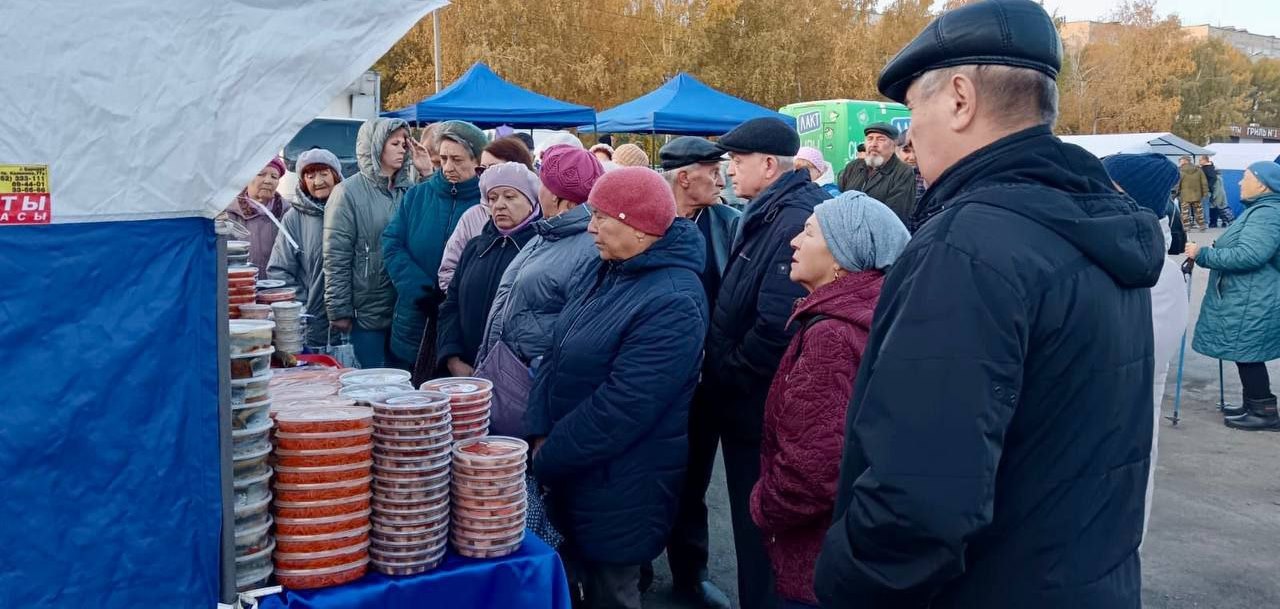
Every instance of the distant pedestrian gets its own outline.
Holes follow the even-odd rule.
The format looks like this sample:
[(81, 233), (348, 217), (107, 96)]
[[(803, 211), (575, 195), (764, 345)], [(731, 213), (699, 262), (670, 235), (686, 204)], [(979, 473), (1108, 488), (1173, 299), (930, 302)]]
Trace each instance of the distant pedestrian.
[(1141, 606), (1139, 546), (1152, 436), (1152, 291), (1164, 264), (1163, 239), (1157, 218), (1117, 191), (1098, 158), (1054, 136), (1062, 48), (1053, 18), (1033, 0), (987, 0), (944, 11), (884, 67), (877, 85), (883, 95), (912, 108), (911, 134), (919, 167), (928, 185), (921, 223), (904, 252), (887, 273), (846, 421), (845, 446), (834, 519), (815, 570), (815, 590), (823, 609), (962, 609), (1128, 609)]
[(265, 277), (271, 254), (278, 232), (276, 221), (284, 215), (288, 206), (282, 196), (276, 190), (285, 171), (285, 165), (282, 159), (275, 157), (255, 175), (248, 186), (240, 192), (236, 199), (226, 210), (228, 217), (242, 226), (250, 233), (248, 240), (250, 244), (250, 263), (258, 268), (260, 277)]
[(860, 191), (882, 202), (895, 212), (904, 225), (908, 225), (916, 203), (916, 184), (914, 170), (897, 157), (898, 130), (889, 123), (876, 123), (866, 127), (864, 131), (867, 154), (865, 159), (849, 163), (839, 175), (838, 186), (840, 191)]
[(1205, 173), (1198, 167), (1193, 164), (1191, 156), (1183, 156), (1179, 158), (1180, 167), (1179, 198), (1182, 214), (1183, 226), (1186, 231), (1203, 230), (1206, 224), (1202, 202), (1211, 193)]
[(651, 167), (650, 160), (646, 152), (640, 147), (634, 144), (628, 143), (617, 148), (612, 155), (612, 161), (622, 167)]
[(832, 182), (831, 165), (824, 158), (821, 152), (815, 148), (809, 147), (801, 147), (796, 157), (796, 168), (807, 171), (812, 181), (825, 189), (832, 198), (840, 195), (840, 189)]
[(1243, 407), (1223, 410), (1227, 427), (1248, 430), (1280, 430), (1276, 396), (1272, 393), (1266, 362), (1280, 358), (1280, 247), (1280, 164), (1262, 161), (1250, 165), (1241, 182), (1241, 197), (1246, 209), (1211, 247), (1188, 242), (1186, 253), (1197, 265), (1211, 270), (1208, 290), (1202, 303), (1192, 348), (1208, 357), (1236, 362), (1243, 387)]
[(884, 277), (884, 270), (894, 263), (910, 238), (907, 230), (889, 208), (856, 190), (816, 206), (802, 233), (792, 239), (793, 259), (788, 276), (810, 294), (797, 302), (790, 324), (798, 328), (772, 381), (766, 404), (761, 459), (761, 476), (751, 495), (752, 518), (764, 533), (780, 598), (796, 607), (817, 607), (813, 584), (814, 568), (833, 514), (846, 417), (856, 375), (863, 356)]

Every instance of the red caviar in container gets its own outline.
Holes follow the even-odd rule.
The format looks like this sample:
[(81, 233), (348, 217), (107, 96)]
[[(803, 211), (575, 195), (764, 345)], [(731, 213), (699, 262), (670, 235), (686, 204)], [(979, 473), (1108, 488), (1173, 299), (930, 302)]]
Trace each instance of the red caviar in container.
[(278, 465), (286, 467), (312, 467), (361, 463), (372, 459), (372, 446), (365, 444), (348, 447), (302, 450), (282, 448), (277, 448), (275, 452)]
[(306, 451), (358, 447), (370, 446), (371, 429), (361, 429), (319, 433), (296, 433), (276, 432), (277, 447), (280, 449)]
[(509, 517), (513, 517), (518, 514), (523, 514), (526, 509), (526, 504), (523, 500), (519, 503), (503, 507), (481, 508), (472, 508), (468, 507), (466, 500), (459, 498), (459, 500), (454, 502), (452, 507), (454, 516), (461, 519), (475, 519)]
[(460, 497), (483, 499), (502, 497), (524, 491), (526, 487), (524, 477), (520, 476), (505, 486), (491, 486), (471, 485), (469, 481), (463, 478), (454, 478), (451, 492)]
[(299, 519), (306, 518), (321, 518), (364, 511), (370, 509), (371, 493), (311, 502), (301, 502), (275, 501), (274, 505), (277, 516), (283, 518)]
[(368, 520), (371, 513), (370, 509), (364, 511), (336, 516), (319, 518), (297, 519), (276, 518), (276, 535), (291, 536), (318, 535), (347, 530), (368, 524)]
[(278, 582), (284, 587), (292, 589), (310, 589), (330, 587), (341, 585), (360, 579), (367, 571), (369, 557), (363, 557), (357, 561), (344, 565), (320, 569), (292, 570), (277, 570), (275, 574)]
[(367, 523), (359, 527), (327, 534), (302, 536), (276, 536), (277, 551), (287, 553), (295, 553), (318, 552), (346, 547), (368, 541), (370, 537), (371, 526)]
[(302, 408), (279, 411), (276, 416), (277, 430), (289, 433), (317, 433), (343, 431), (369, 428), (372, 423), (373, 414), (370, 408), (352, 406), (348, 407)]
[(487, 479), (498, 478), (508, 478), (520, 474), (524, 474), (528, 468), (526, 464), (493, 466), (480, 467), (463, 464), (455, 461), (452, 466), (454, 472), (461, 477), (466, 477)]
[(519, 523), (523, 523), (525, 518), (525, 511), (522, 510), (516, 514), (499, 517), (472, 517), (459, 515), (455, 513), (451, 515), (451, 521), (455, 526), (465, 528), (476, 530), (491, 530), (504, 528), (514, 526)]
[(291, 502), (308, 502), (328, 500), (366, 494), (371, 492), (371, 486), (372, 476), (367, 475), (360, 479), (318, 484), (305, 484), (279, 483), (275, 484), (275, 497), (278, 501)]
[(279, 482), (291, 484), (316, 484), (349, 480), (358, 480), (369, 476), (372, 460), (357, 463), (340, 465), (310, 467), (293, 467), (279, 466), (275, 468), (276, 478)]
[(491, 436), (482, 439), (470, 440), (455, 444), (453, 450), (455, 462), (475, 467), (511, 465), (518, 465), (523, 464), (529, 447), (526, 442), (517, 438), (501, 436)]
[(274, 555), (275, 566), (279, 570), (294, 570), (317, 569), (344, 565), (368, 556), (369, 539), (349, 546), (324, 551), (297, 553), (282, 553), (277, 549)]
[(448, 377), (422, 383), (421, 389), (428, 391), (438, 391), (449, 395), (454, 406), (472, 404), (489, 400), (492, 394), (493, 383), (489, 380), (475, 377)]

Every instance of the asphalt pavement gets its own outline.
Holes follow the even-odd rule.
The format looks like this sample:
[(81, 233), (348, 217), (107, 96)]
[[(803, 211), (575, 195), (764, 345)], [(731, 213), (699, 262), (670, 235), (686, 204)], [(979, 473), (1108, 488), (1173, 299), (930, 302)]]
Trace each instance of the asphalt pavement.
[[(1235, 431), (1224, 427), (1216, 408), (1219, 401), (1219, 363), (1194, 352), (1189, 346), (1209, 273), (1197, 267), (1193, 276), (1190, 324), (1182, 382), (1180, 421), (1176, 427), (1167, 419), (1161, 423), (1154, 504), (1150, 526), (1142, 553), (1144, 581), (1143, 606), (1158, 609), (1224, 608), (1280, 608), (1280, 433)], [(736, 567), (723, 469), (718, 465), (708, 498), (711, 524), (711, 579), (736, 600)], [(643, 601), (646, 608), (669, 609), (695, 607), (670, 593), (670, 577), (664, 557), (655, 562), (656, 582)], [(1224, 364), (1224, 392), (1228, 402), (1240, 403), (1240, 384), (1233, 364)], [(1167, 385), (1164, 415), (1172, 416), (1178, 366), (1175, 359)], [(1222, 232), (1213, 229), (1206, 233), (1191, 233), (1190, 239), (1207, 245)], [(1280, 361), (1269, 364), (1274, 390), (1280, 389)]]

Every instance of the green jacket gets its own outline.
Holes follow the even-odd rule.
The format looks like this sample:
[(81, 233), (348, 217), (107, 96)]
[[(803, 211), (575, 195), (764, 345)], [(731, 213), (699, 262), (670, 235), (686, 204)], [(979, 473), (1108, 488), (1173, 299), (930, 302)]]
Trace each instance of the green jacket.
[(1206, 356), (1236, 362), (1264, 362), (1280, 358), (1280, 194), (1270, 193), (1245, 203), (1248, 207), (1212, 246), (1201, 249), (1196, 258), (1197, 265), (1211, 270), (1208, 287), (1196, 327), (1193, 348)]
[(1199, 202), (1211, 194), (1208, 183), (1203, 171), (1196, 165), (1188, 164), (1180, 167), (1179, 197), (1184, 206), (1191, 202)]
[(454, 185), (447, 181), (443, 172), (437, 171), (427, 180), (410, 189), (382, 236), (381, 247), (387, 270), (401, 298), (396, 302), (391, 343), (392, 352), (401, 360), (416, 361), (426, 324), (426, 317), (415, 303), (425, 294), (424, 287), (437, 287), (438, 272), (446, 245), (464, 212), (480, 202), (479, 178), (474, 178)]
[(357, 134), (356, 155), (360, 173), (345, 180), (335, 187), (326, 206), (324, 218), (324, 263), (326, 308), (330, 320), (354, 319), (356, 327), (367, 330), (381, 330), (390, 327), (397, 293), (384, 267), (381, 246), (381, 235), (411, 184), (411, 163), (407, 154), (403, 167), (389, 179), (381, 176), (380, 157), (384, 145), (394, 131), (408, 126), (404, 120), (379, 118), (368, 121), (361, 126)]

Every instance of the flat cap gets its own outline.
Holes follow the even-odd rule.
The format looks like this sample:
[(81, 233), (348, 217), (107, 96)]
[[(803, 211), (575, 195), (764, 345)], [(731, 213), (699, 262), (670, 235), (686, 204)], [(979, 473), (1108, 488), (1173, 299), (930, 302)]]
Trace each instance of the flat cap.
[(718, 163), (724, 157), (724, 151), (713, 143), (701, 137), (683, 136), (674, 139), (662, 147), (659, 152), (662, 170), (668, 171), (697, 163)]
[(794, 129), (781, 119), (770, 117), (762, 117), (746, 121), (720, 138), (716, 144), (723, 151), (744, 154), (763, 154), (793, 157), (800, 150), (800, 137)]
[(864, 135), (869, 135), (872, 133), (878, 133), (883, 135), (888, 138), (896, 141), (900, 135), (897, 129), (891, 124), (884, 122), (876, 122), (864, 128)]
[(1055, 79), (1061, 67), (1062, 45), (1053, 21), (1040, 5), (1030, 0), (986, 0), (945, 12), (932, 21), (918, 36), (898, 53), (882, 70), (877, 85), (880, 92), (892, 100), (905, 104), (906, 92), (915, 79), (928, 71), (964, 65), (1000, 65), (1030, 69), (1041, 72)]

